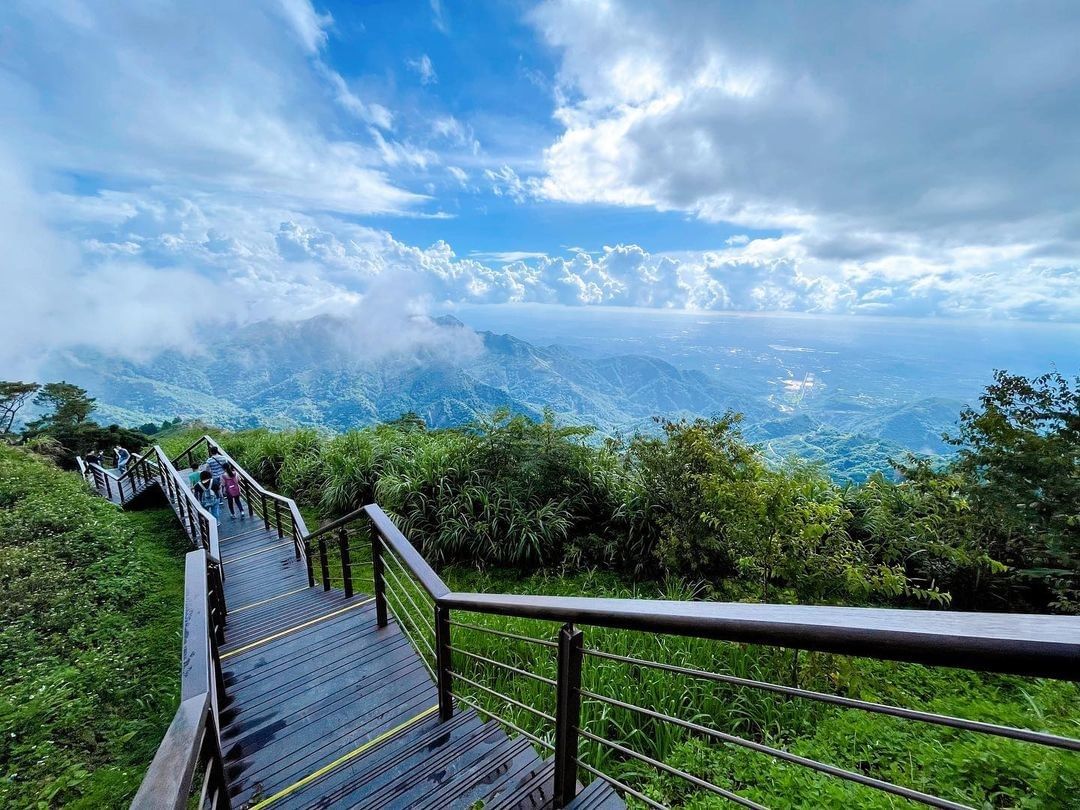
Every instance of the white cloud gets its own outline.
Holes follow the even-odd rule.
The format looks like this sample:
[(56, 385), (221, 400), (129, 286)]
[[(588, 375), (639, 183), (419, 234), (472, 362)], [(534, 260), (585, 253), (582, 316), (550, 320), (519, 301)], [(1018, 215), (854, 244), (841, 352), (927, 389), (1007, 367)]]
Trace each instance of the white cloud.
[(469, 180), (469, 176), (467, 172), (459, 167), (455, 166), (447, 166), (446, 169), (462, 187), (466, 186)]
[(817, 4), (780, 10), (768, 3), (719, 7), (691, 3), (643, 4), (614, 0), (601, 4), (549, 0), (530, 15), (541, 36), (561, 54), (555, 117), (563, 131), (544, 153), (544, 175), (534, 188), (547, 199), (580, 203), (605, 203), (690, 212), (700, 218), (803, 233), (806, 255), (839, 264), (878, 257), (912, 258), (920, 267), (955, 266), (965, 248), (983, 253), (967, 272), (1027, 274), (1030, 260), (1019, 255), (1003, 265), (989, 253), (997, 247), (1080, 267), (1080, 152), (1073, 134), (1080, 125), (1080, 63), (1074, 57), (1080, 18), (1069, 4), (1046, 4), (1037, 10), (965, 0), (945, 4), (924, 0), (883, 7), (865, 4)]
[(437, 30), (444, 34), (449, 34), (449, 26), (446, 17), (444, 8), (441, 0), (430, 0), (430, 5), (432, 12), (432, 21)]
[(485, 169), (484, 176), (488, 179), (493, 195), (501, 197), (508, 197), (518, 204), (524, 203), (531, 190), (526, 181), (522, 180), (512, 168), (504, 164), (499, 170)]
[(406, 65), (418, 75), (422, 85), (434, 84), (438, 82), (438, 77), (431, 60), (428, 54), (424, 53), (419, 58), (407, 60)]
[(84, 174), (128, 187), (141, 184), (174, 186), (356, 213), (405, 211), (423, 199), (393, 183), (384, 170), (383, 153), (372, 143), (340, 137), (330, 99), (379, 126), (390, 125), (389, 110), (362, 102), (336, 73), (325, 68), (318, 57), (329, 19), (316, 14), (307, 0), (290, 0), (281, 4), (231, 3), (224, 7), (207, 3), (129, 5), (105, 2), (81, 7), (81, 18), (63, 13), (65, 7), (18, 2), (7, 7), (4, 46), (0, 53), (0, 135), (10, 150), (42, 172)]
[(315, 54), (326, 44), (327, 38), (326, 30), (333, 22), (332, 16), (328, 14), (322, 15), (316, 11), (309, 0), (278, 0), (278, 5), (281, 12), (292, 27), (300, 42), (308, 53)]

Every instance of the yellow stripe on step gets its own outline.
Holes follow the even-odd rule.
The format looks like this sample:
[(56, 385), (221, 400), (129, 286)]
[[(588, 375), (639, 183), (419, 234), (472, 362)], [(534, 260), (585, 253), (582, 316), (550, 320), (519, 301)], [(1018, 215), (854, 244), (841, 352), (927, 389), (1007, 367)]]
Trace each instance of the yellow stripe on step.
[(271, 597), (241, 606), (242, 607), (229, 609), (228, 614), (231, 615), (248, 609), (266, 604), (277, 599), (312, 589), (308, 586), (293, 590)]
[(232, 563), (247, 559), (267, 552), (272, 550), (294, 545), (293, 541), (286, 541), (267, 546), (262, 547), (258, 550), (251, 552), (232, 558), (224, 558), (222, 563)]
[(375, 737), (353, 750), (264, 800), (250, 806), (249, 810), (260, 810), (285, 797), (325, 775), (336, 768), (357, 757), (405, 730), (437, 711), (440, 707), (436, 704), (396, 726)]
[(322, 621), (374, 602), (374, 597), (332, 612), (263, 638), (232, 651), (220, 655), (220, 661), (240, 654), (267, 643), (306, 628)]

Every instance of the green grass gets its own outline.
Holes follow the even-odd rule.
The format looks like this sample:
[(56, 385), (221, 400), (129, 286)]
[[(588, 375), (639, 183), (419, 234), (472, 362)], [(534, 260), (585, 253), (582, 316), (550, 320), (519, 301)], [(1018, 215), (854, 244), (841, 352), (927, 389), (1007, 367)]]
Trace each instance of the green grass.
[(171, 719), (178, 700), (185, 539), (168, 510), (125, 513), (90, 493), (78, 478), (22, 452), (0, 446), (0, 624), (0, 807), (62, 806), (88, 808), (127, 807)]

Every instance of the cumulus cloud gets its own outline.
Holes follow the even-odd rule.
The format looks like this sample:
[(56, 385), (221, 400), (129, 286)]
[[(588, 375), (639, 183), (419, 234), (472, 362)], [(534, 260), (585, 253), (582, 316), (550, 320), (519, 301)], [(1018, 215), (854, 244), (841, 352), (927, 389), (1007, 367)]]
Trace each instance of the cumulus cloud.
[(950, 264), (963, 248), (1023, 247), (1030, 253), (1063, 257), (1074, 268), (1080, 255), (1080, 154), (1073, 134), (1080, 125), (1080, 63), (1074, 57), (1080, 21), (1071, 3), (1047, 3), (1031, 8), (1005, 3), (915, 1), (887, 6), (825, 3), (779, 9), (766, 3), (708, 8), (696, 3), (643, 4), (616, 0), (601, 4), (548, 0), (530, 15), (539, 32), (561, 57), (555, 117), (563, 132), (546, 151), (538, 192), (551, 200), (643, 206), (689, 212), (701, 218), (807, 234), (801, 246), (810, 256), (835, 262), (915, 255), (919, 263)]
[[(280, 224), (309, 211), (411, 213), (424, 198), (389, 179), (388, 167), (400, 173), (431, 165), (433, 154), (392, 138), (393, 113), (382, 105), (366, 101), (322, 60), (332, 20), (304, 0), (255, 3), (54, 4), (47, 6), (17, 0), (5, 5), (0, 33), (0, 222), (5, 255), (0, 260), (0, 281), (10, 293), (0, 306), (0, 359), (5, 369), (32, 368), (43, 351), (82, 342), (133, 355), (190, 342), (198, 330), (279, 314), (299, 317), (363, 299), (358, 292), (329, 278), (324, 268), (290, 265), (275, 252), (274, 233)], [(358, 118), (368, 125), (358, 132), (348, 123)]]
[(322, 103), (330, 95), (374, 122), (389, 124), (388, 110), (365, 104), (317, 60), (329, 19), (314, 12), (308, 0), (289, 0), (280, 4), (236, 3), (227, 6), (193, 3), (54, 5), (18, 2), (7, 7), (0, 87), (0, 118), (10, 149), (47, 170), (110, 177), (113, 182), (169, 184), (360, 213), (406, 210), (422, 198), (392, 183), (383, 170), (380, 150), (375, 145), (333, 135), (334, 107)]

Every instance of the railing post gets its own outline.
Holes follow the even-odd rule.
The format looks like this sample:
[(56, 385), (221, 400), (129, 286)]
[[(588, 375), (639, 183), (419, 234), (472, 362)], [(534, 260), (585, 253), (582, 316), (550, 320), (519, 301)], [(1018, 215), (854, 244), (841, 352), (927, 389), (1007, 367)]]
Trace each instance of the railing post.
[(187, 497), (181, 499), (185, 505), (188, 525), (190, 533), (190, 538), (193, 544), (199, 545), (199, 534), (197, 528), (197, 524), (194, 511), (190, 503), (187, 502)]
[(107, 473), (104, 475), (107, 498), (112, 501), (112, 496), (110, 480), (111, 476)]
[(221, 749), (217, 720), (214, 716), (214, 712), (208, 707), (206, 743), (210, 748), (208, 757), (212, 783), (216, 784), (215, 796), (210, 805), (220, 810), (232, 810), (228, 782), (225, 773), (223, 755)]
[(284, 534), (282, 526), (281, 507), (280, 501), (274, 498), (274, 510), (277, 527), (279, 538), (283, 538)]
[(387, 602), (386, 604), (384, 573), (382, 553), (382, 539), (378, 531), (372, 529), (372, 554), (374, 595), (376, 602), (377, 627), (383, 628), (388, 625)]
[(310, 543), (306, 538), (304, 541), (306, 567), (309, 585), (309, 587), (314, 587), (315, 583), (311, 553)]
[(328, 591), (331, 589), (326, 539), (324, 535), (319, 537), (319, 547), (322, 582), (324, 591)]
[(453, 715), (451, 647), (451, 641), (449, 615), (449, 608), (436, 603), (435, 610), (435, 619), (437, 682), (440, 718), (444, 721), (451, 719)]
[(260, 492), (261, 499), (262, 513), (265, 529), (269, 530), (271, 526), (266, 493), (264, 492)]
[(344, 590), (346, 598), (351, 598), (353, 594), (353, 589), (351, 563), (347, 531), (343, 528), (338, 532), (339, 548), (344, 586)]
[(576, 797), (577, 786), (578, 728), (580, 721), (580, 685), (582, 662), (582, 632), (568, 622), (560, 629), (558, 643), (557, 697), (554, 763), (554, 791), (553, 804), (555, 808), (563, 808)]

